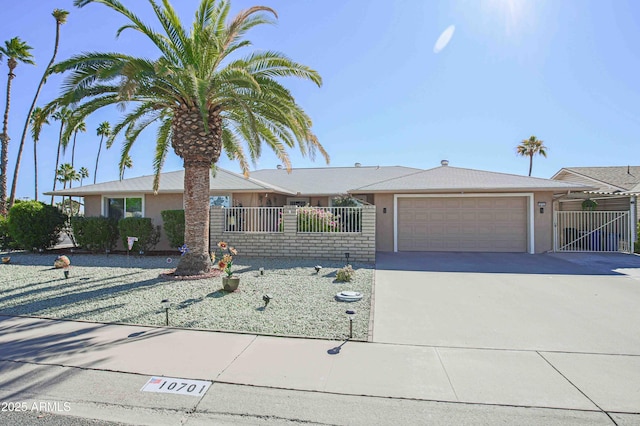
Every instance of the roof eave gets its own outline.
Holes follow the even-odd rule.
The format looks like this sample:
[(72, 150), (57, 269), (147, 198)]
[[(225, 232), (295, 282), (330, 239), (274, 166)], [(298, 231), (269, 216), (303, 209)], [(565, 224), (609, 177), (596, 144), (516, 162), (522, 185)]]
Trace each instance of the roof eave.
[(494, 192), (498, 193), (519, 192), (543, 192), (566, 193), (567, 191), (572, 192), (581, 192), (596, 189), (592, 187), (574, 187), (568, 188), (546, 187), (513, 187), (503, 188), (488, 187), (484, 188), (448, 188), (396, 189), (367, 190), (359, 189), (350, 190), (349, 193), (369, 194), (382, 193), (401, 193), (405, 194), (414, 193), (481, 193)]

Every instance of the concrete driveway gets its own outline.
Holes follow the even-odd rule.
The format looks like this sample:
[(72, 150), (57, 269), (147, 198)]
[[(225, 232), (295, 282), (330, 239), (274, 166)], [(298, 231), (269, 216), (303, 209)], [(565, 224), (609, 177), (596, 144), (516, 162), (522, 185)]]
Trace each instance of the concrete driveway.
[(444, 253), (379, 253), (376, 266), (373, 338), (374, 342), (461, 348), (524, 350), (601, 354), (640, 355), (640, 257), (632, 255), (550, 254)]

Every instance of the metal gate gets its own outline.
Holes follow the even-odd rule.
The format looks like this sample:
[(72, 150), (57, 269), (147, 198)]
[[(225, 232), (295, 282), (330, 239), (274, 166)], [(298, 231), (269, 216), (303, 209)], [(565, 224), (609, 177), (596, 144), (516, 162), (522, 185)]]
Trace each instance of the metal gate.
[(554, 216), (554, 251), (559, 252), (620, 252), (631, 253), (633, 249), (633, 230), (631, 224), (631, 216), (629, 211), (555, 211)]

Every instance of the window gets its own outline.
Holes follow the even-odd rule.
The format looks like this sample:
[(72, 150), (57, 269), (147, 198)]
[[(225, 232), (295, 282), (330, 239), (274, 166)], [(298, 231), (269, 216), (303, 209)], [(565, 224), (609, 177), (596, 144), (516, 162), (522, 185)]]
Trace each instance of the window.
[(114, 218), (118, 220), (125, 217), (143, 217), (142, 204), (142, 197), (132, 197), (128, 198), (106, 198), (107, 212), (107, 217)]
[(305, 207), (303, 206), (309, 205), (310, 199), (307, 197), (288, 197), (287, 200), (287, 205), (301, 207)]
[(230, 207), (230, 196), (226, 195), (215, 195), (209, 197), (210, 199), (210, 206), (217, 206)]

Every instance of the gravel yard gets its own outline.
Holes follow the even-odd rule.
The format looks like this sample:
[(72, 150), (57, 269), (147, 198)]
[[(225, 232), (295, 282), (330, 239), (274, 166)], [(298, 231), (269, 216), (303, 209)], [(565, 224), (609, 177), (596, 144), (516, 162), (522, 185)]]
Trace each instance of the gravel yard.
[[(343, 266), (344, 262), (320, 262), (323, 267), (317, 275), (313, 266), (319, 262), (287, 259), (236, 258), (233, 267), (236, 275), (241, 277), (240, 287), (235, 293), (222, 292), (221, 277), (199, 280), (176, 281), (163, 279), (158, 276), (171, 269), (179, 260), (179, 256), (174, 256), (170, 265), (167, 257), (143, 256), (72, 254), (69, 278), (65, 280), (63, 270), (52, 268), (57, 254), (36, 254), (13, 252), (10, 264), (0, 264), (0, 314), (94, 321), (98, 322), (164, 326), (166, 314), (159, 304), (163, 298), (175, 303), (170, 312), (170, 325), (177, 327), (337, 339), (343, 339), (348, 333), (348, 320), (344, 310), (353, 309), (357, 312), (353, 325), (353, 339), (366, 340), (369, 323), (373, 277), (373, 265), (354, 263), (355, 279), (349, 283), (335, 282), (336, 270)], [(349, 303), (335, 301), (335, 294), (345, 290), (361, 292), (364, 296), (361, 301)], [(262, 295), (269, 293), (273, 298), (265, 310)], [(266, 270), (261, 277), (258, 271), (261, 266)]]

